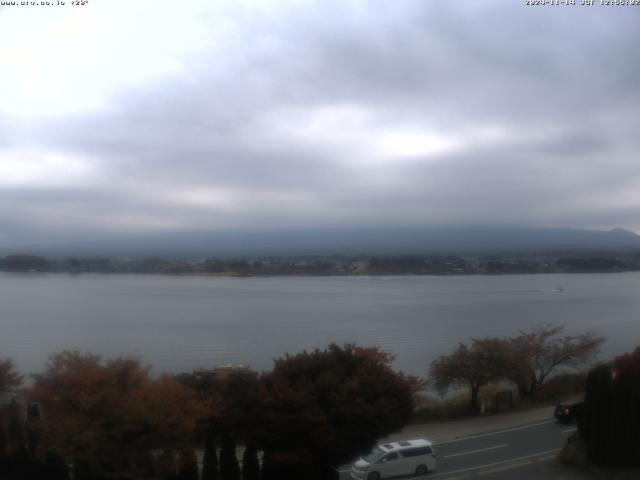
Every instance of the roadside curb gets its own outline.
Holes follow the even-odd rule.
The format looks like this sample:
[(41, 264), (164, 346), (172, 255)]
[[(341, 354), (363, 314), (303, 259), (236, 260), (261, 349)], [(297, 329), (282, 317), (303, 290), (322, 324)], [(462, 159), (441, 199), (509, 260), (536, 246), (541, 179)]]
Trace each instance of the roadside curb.
[(386, 441), (393, 441), (397, 439), (406, 439), (409, 435), (423, 436), (436, 444), (457, 440), (461, 438), (470, 437), (490, 433), (494, 431), (512, 428), (518, 428), (540, 422), (552, 421), (554, 404), (529, 410), (490, 415), (478, 417), (474, 417), (457, 420), (410, 425), (384, 439)]

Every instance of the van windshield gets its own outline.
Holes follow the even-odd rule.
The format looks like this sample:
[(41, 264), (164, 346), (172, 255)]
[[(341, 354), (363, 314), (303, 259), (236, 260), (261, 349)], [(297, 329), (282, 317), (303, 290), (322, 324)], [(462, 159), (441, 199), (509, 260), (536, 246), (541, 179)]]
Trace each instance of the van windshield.
[(384, 455), (386, 452), (376, 446), (370, 453), (362, 457), (362, 459), (369, 463), (375, 463), (381, 459)]

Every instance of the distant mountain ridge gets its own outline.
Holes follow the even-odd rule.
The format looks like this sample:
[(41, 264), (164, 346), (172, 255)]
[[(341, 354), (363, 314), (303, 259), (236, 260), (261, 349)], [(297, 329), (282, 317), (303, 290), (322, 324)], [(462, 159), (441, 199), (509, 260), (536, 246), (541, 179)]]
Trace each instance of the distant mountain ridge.
[(433, 226), (429, 227), (380, 227), (274, 231), (189, 232), (106, 239), (89, 242), (80, 241), (63, 244), (26, 245), (0, 249), (0, 254), (27, 253), (55, 257), (79, 256), (84, 257), (111, 257), (116, 256), (135, 257), (198, 258), (202, 257), (340, 255), (401, 255), (405, 254), (432, 255), (454, 254), (473, 255), (583, 251), (608, 251), (640, 249), (640, 236), (626, 229), (614, 229), (605, 231), (564, 228), (539, 228), (472, 226)]

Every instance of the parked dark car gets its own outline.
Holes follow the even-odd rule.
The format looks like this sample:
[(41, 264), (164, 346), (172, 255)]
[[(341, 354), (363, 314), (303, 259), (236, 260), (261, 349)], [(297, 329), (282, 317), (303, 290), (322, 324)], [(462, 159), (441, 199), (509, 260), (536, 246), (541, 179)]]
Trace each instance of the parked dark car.
[(583, 410), (584, 405), (584, 401), (575, 401), (573, 402), (564, 402), (556, 405), (555, 411), (554, 415), (557, 420), (562, 423), (571, 423), (576, 422), (579, 420)]

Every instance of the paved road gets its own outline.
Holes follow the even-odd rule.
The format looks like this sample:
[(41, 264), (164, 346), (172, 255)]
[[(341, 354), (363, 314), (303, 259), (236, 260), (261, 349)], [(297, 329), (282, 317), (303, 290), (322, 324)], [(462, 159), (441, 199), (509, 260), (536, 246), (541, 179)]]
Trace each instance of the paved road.
[[(530, 476), (531, 470), (551, 461), (566, 442), (567, 437), (575, 430), (575, 425), (561, 425), (551, 418), (541, 421), (474, 435), (443, 442), (436, 443), (435, 448), (438, 458), (438, 467), (436, 471), (420, 479), (459, 480), (470, 478), (484, 478), (488, 480), (511, 478), (538, 478)], [(349, 480), (349, 466), (340, 467), (340, 480)], [(429, 438), (429, 431), (411, 432), (412, 438)], [(408, 480), (414, 477), (403, 477)], [(394, 435), (394, 440), (399, 439)]]

